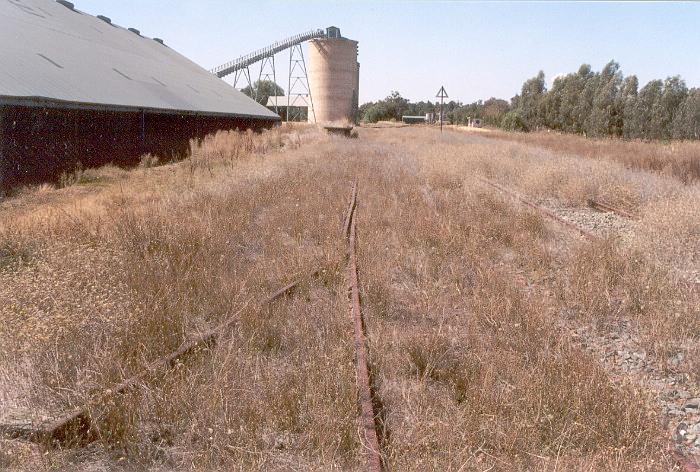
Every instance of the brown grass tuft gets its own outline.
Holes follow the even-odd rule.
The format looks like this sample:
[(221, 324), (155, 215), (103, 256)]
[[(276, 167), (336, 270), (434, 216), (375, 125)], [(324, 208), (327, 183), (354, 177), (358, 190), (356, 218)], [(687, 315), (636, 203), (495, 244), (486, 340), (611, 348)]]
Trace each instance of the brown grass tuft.
[[(652, 399), (628, 382), (619, 382), (592, 357), (570, 343), (562, 321), (604, 325), (622, 317), (637, 322), (651, 354), (662, 356), (698, 335), (696, 300), (684, 290), (674, 272), (653, 257), (645, 235), (623, 241), (612, 236), (597, 245), (574, 240), (537, 214), (482, 186), (473, 175), (486, 175), (543, 201), (579, 209), (592, 195), (644, 211), (663, 201), (676, 206), (677, 181), (612, 163), (449, 131), (442, 137), (429, 128), (361, 129), (359, 140), (332, 138), (306, 127), (286, 127), (259, 134), (226, 131), (192, 144), (190, 159), (113, 175), (109, 169), (87, 171), (112, 177), (39, 195), (31, 194), (0, 204), (0, 297), (6, 301), (0, 308), (0, 392), (12, 408), (47, 412), (73, 406), (139, 370), (192, 337), (231, 317), (237, 321), (218, 341), (172, 369), (146, 376), (139, 388), (95, 408), (98, 459), (52, 451), (38, 468), (89, 469), (98, 460), (112, 468), (184, 470), (351, 470), (358, 467), (361, 447), (357, 434), (355, 377), (350, 320), (341, 269), (345, 249), (339, 234), (350, 182), (359, 179), (358, 254), (371, 361), (384, 437), (383, 452), (391, 470), (667, 470), (666, 438)], [(256, 302), (284, 284), (321, 266), (326, 270), (290, 295), (262, 308)], [(668, 240), (677, 249), (695, 226), (683, 221)], [(14, 378), (36, 387), (28, 398), (8, 386)], [(697, 199), (697, 190), (688, 185), (686, 196)]]

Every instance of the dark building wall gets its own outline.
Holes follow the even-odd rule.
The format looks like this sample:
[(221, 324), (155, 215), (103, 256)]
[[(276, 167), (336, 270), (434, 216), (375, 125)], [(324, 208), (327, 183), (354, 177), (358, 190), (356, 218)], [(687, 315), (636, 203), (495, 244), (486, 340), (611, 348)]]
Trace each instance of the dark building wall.
[(137, 111), (129, 112), (82, 110), (12, 106), (0, 106), (0, 191), (6, 191), (15, 186), (56, 180), (63, 171), (73, 170), (78, 163), (87, 168), (112, 163), (122, 166), (138, 164), (141, 154), (150, 153), (167, 158), (184, 156), (188, 149), (190, 139), (195, 138), (199, 139), (218, 130), (239, 129), (258, 129), (273, 127), (275, 120), (167, 114)]

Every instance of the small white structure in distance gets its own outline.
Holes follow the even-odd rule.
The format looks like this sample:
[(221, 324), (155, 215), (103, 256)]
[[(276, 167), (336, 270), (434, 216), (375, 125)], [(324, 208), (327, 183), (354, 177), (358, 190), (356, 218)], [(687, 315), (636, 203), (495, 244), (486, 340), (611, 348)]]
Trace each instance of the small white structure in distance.
[[(311, 99), (308, 95), (293, 95), (289, 96), (269, 96), (266, 106), (270, 109), (279, 111), (284, 117), (288, 116), (287, 111), (288, 106), (292, 111), (290, 116), (290, 120), (293, 115), (299, 113), (294, 109), (306, 109), (306, 117), (313, 117), (314, 109)], [(313, 122), (313, 118), (308, 121)], [(296, 119), (292, 119), (293, 121), (297, 121)]]
[(482, 127), (482, 123), (481, 119), (468, 117), (468, 126), (471, 127), (480, 128)]

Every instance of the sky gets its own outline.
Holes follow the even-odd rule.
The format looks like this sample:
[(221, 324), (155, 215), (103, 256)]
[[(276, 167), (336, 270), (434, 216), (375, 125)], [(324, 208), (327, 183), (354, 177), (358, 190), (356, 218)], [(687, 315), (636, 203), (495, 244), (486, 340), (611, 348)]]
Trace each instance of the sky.
[[(394, 89), (413, 101), (433, 100), (440, 86), (444, 85), (449, 97), (466, 103), (493, 97), (509, 99), (520, 91), (523, 82), (543, 69), (549, 84), (556, 75), (576, 71), (581, 64), (588, 63), (597, 71), (613, 58), (619, 63), (625, 75), (636, 74), (642, 84), (654, 79), (680, 74), (689, 87), (700, 87), (700, 2), (524, 2), (411, 1), (209, 0), (73, 0), (77, 8), (93, 15), (103, 14), (121, 26), (137, 28), (146, 36), (163, 38), (169, 46), (208, 69), (290, 36), (312, 29), (338, 25), (344, 37), (359, 41), (360, 83), (360, 103), (385, 98)], [(285, 77), (289, 54), (283, 51), (278, 57), (278, 76)], [(287, 79), (278, 80), (283, 87)]]

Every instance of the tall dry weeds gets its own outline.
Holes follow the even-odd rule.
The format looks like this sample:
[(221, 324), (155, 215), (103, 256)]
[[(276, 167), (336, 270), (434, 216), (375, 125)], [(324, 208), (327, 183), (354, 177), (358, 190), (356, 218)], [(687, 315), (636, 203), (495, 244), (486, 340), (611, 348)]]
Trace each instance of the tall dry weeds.
[(572, 134), (549, 132), (515, 133), (493, 130), (483, 136), (496, 138), (544, 148), (561, 155), (569, 154), (595, 159), (608, 160), (621, 163), (628, 168), (656, 172), (673, 177), (686, 184), (699, 182), (700, 178), (700, 143), (695, 141), (651, 142), (639, 140), (624, 140), (616, 138), (604, 138), (594, 139)]
[[(541, 196), (565, 197), (573, 206), (594, 190), (609, 195), (628, 187), (631, 201), (641, 205), (649, 199), (648, 182), (670, 192), (672, 185), (662, 178), (630, 175), (624, 167), (605, 162), (589, 166), (575, 158), (543, 156), (531, 149), (448, 132), (443, 139), (431, 131), (395, 130), (362, 130), (359, 140), (326, 137), (307, 129), (282, 129), (263, 134), (222, 133), (192, 146), (192, 157), (180, 163), (135, 170), (87, 193), (68, 188), (37, 199), (8, 202), (0, 228), (2, 299), (0, 331), (6, 374), (19, 379), (17, 371), (37, 385), (26, 406), (45, 411), (74, 405), (144, 367), (150, 361), (230, 316), (238, 322), (219, 342), (172, 369), (146, 377), (139, 388), (95, 410), (98, 446), (89, 458), (54, 450), (27, 468), (88, 468), (98, 462), (127, 469), (266, 470), (353, 470), (359, 463), (351, 328), (340, 270), (343, 252), (339, 231), (350, 181), (360, 179), (358, 222), (360, 276), (386, 457), (391, 470), (668, 470), (663, 431), (645, 393), (617, 385), (593, 358), (572, 346), (553, 321), (564, 309), (578, 308), (582, 317), (634, 316), (647, 320), (664, 315), (663, 301), (675, 294), (645, 263), (625, 262), (626, 253), (611, 246), (570, 246), (550, 224), (481, 187), (471, 174), (483, 173), (532, 190), (542, 183)], [(291, 296), (260, 308), (255, 301), (301, 274), (322, 266), (326, 270)], [(623, 300), (622, 309), (610, 299), (592, 297), (608, 289)], [(661, 280), (652, 290), (641, 284), (655, 277)], [(566, 260), (576, 261), (570, 272), (560, 270)], [(591, 174), (593, 184), (577, 182)], [(558, 193), (559, 182), (572, 182)]]

